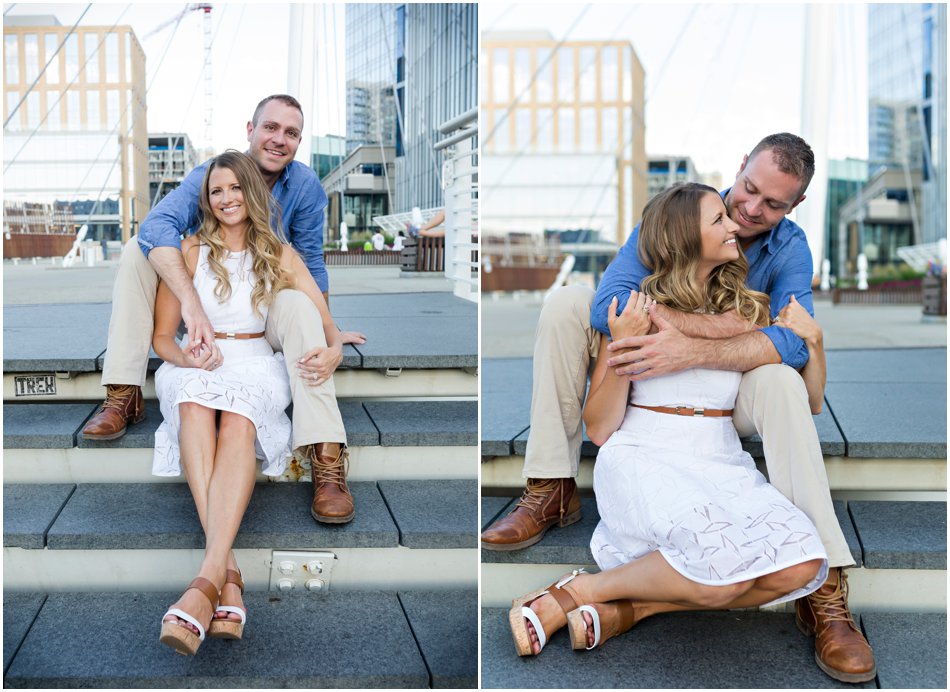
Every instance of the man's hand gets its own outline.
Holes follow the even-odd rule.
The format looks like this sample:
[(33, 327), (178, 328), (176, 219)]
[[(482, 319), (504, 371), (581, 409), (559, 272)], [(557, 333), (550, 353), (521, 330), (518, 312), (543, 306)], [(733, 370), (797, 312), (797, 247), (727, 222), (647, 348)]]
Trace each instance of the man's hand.
[(188, 348), (193, 351), (193, 357), (198, 358), (202, 348), (209, 350), (209, 354), (212, 358), (211, 362), (221, 365), (223, 358), (217, 346), (213, 328), (199, 302), (187, 305), (182, 304), (182, 317), (188, 331)]
[(608, 353), (630, 349), (640, 349), (633, 351), (621, 352), (608, 359), (607, 364), (615, 369), (617, 376), (628, 376), (632, 382), (669, 374), (693, 367), (691, 339), (684, 335), (652, 308), (649, 314), (658, 331), (653, 335), (624, 337), (607, 345)]
[(363, 344), (367, 341), (367, 337), (362, 333), (354, 331), (341, 331), (341, 344)]
[(297, 367), (302, 380), (310, 386), (317, 386), (326, 382), (340, 365), (343, 358), (341, 346), (332, 346), (328, 347), (318, 347), (304, 354), (297, 362)]

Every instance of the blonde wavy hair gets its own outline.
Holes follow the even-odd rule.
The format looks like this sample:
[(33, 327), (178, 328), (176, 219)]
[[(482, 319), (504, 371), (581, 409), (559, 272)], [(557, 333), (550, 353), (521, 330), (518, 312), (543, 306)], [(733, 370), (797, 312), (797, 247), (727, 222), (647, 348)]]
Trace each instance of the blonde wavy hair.
[(700, 200), (707, 194), (719, 194), (714, 188), (696, 183), (678, 183), (665, 190), (649, 201), (644, 210), (638, 238), (638, 253), (641, 261), (652, 273), (641, 282), (641, 290), (659, 302), (679, 311), (692, 312), (723, 313), (734, 309), (744, 320), (766, 327), (769, 320), (769, 295), (748, 288), (745, 283), (748, 272), (748, 261), (738, 244), (739, 258), (716, 267), (702, 286), (697, 282), (696, 275), (701, 257)]
[(210, 205), (209, 184), (212, 171), (220, 167), (233, 172), (241, 188), (247, 213), (247, 248), (252, 260), (252, 269), (258, 279), (252, 290), (251, 301), (254, 312), (259, 317), (263, 316), (260, 308), (270, 304), (278, 291), (294, 286), (291, 277), (280, 265), (284, 241), (272, 228), (272, 219), (277, 218), (279, 227), (279, 213), (268, 188), (255, 162), (244, 154), (235, 150), (228, 150), (210, 161), (203, 180), (199, 201), (202, 220), (196, 235), (201, 243), (209, 245), (208, 263), (216, 278), (215, 295), (222, 304), (232, 295), (228, 271), (222, 262), (229, 256), (230, 251), (219, 233), (219, 224)]

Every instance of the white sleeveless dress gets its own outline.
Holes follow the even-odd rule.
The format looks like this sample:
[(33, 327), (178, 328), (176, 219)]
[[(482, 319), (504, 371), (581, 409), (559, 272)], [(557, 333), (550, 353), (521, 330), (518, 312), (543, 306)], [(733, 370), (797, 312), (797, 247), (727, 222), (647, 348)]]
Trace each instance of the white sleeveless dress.
[[(176, 476), (180, 474), (179, 434), (180, 430), (179, 403), (192, 402), (217, 410), (235, 412), (253, 421), (257, 431), (255, 450), (257, 458), (262, 459), (262, 473), (271, 476), (281, 476), (291, 454), (291, 423), (285, 412), (291, 401), (291, 392), (283, 354), (275, 353), (265, 338), (234, 340), (217, 339), (217, 345), (223, 355), (223, 365), (212, 371), (194, 368), (182, 368), (169, 363), (162, 364), (155, 375), (156, 390), (164, 420), (156, 431), (152, 473), (157, 476)], [(202, 244), (193, 282), (207, 316), (216, 332), (259, 333), (265, 330), (267, 307), (261, 306), (262, 318), (255, 315), (251, 306), (251, 292), (256, 281), (248, 251), (232, 253), (224, 263), (229, 272), (231, 295), (226, 302), (220, 304), (214, 293), (216, 278), (208, 264), (209, 247)]]
[[(813, 559), (825, 560), (819, 574), (810, 584), (771, 603), (777, 603), (801, 597), (819, 588), (828, 574), (827, 554), (812, 522), (758, 472), (752, 458), (743, 451), (731, 417), (689, 417), (660, 413), (628, 406), (621, 428), (613, 434), (599, 451), (594, 470), (594, 486), (600, 518), (591, 540), (591, 552), (601, 570), (613, 568), (658, 550), (671, 566), (688, 579), (705, 585), (726, 585), (755, 578)], [(742, 373), (704, 369), (693, 369), (634, 383), (630, 403), (652, 406), (696, 406), (714, 409), (733, 409)]]

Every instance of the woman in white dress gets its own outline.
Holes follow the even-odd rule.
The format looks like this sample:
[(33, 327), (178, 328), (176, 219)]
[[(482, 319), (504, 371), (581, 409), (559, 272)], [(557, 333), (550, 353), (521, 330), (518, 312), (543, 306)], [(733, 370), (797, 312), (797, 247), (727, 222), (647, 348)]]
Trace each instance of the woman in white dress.
[(156, 387), (164, 420), (156, 433), (153, 474), (173, 477), (184, 470), (207, 541), (198, 576), (163, 617), (160, 641), (182, 654), (193, 655), (205, 637), (241, 638), (246, 617), (242, 599), (243, 583), (231, 548), (256, 482), (255, 457), (262, 458), (262, 473), (280, 476), (291, 453), (291, 424), (284, 411), (291, 401), (291, 390), (282, 354), (274, 352), (264, 335), (268, 307), (279, 290), (297, 289), (309, 296), (320, 313), (328, 346), (341, 359), (340, 338), (323, 297), (299, 255), (271, 230), (271, 196), (256, 164), (244, 154), (230, 150), (210, 162), (201, 191), (202, 224), (196, 233), (182, 242), (182, 254), (204, 310), (214, 328), (220, 355), (216, 360), (207, 344), (177, 344), (176, 335), (181, 319), (181, 303), (163, 282), (157, 292), (153, 348), (165, 362), (156, 374)]
[[(811, 520), (766, 481), (743, 448), (730, 418), (742, 373), (704, 369), (694, 369), (632, 383), (608, 366), (607, 338), (602, 341), (584, 412), (588, 437), (601, 447), (594, 469), (594, 487), (601, 519), (592, 537), (591, 551), (602, 572), (591, 574), (577, 570), (548, 587), (515, 600), (508, 616), (519, 655), (538, 654), (552, 633), (568, 623), (574, 649), (592, 649), (654, 614), (673, 611), (754, 607), (798, 598), (818, 589), (827, 575), (827, 555)], [(753, 328), (769, 324), (768, 296), (745, 287), (748, 265), (737, 243), (737, 225), (731, 220), (719, 194), (711, 187), (689, 183), (676, 185), (651, 200), (644, 211), (638, 243), (641, 260), (653, 272), (632, 295), (619, 316), (616, 297), (608, 313), (611, 340), (648, 333), (656, 320), (649, 310), (658, 301), (679, 311), (735, 312)]]

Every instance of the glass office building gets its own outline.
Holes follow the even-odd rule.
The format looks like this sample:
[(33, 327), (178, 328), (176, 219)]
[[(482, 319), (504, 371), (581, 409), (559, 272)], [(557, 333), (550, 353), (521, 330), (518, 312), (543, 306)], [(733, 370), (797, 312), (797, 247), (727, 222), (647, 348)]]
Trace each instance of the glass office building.
[(77, 224), (90, 223), (89, 238), (126, 239), (149, 210), (148, 141), (146, 123), (144, 52), (130, 27), (62, 27), (54, 17), (23, 17), (4, 18), (4, 192), (6, 199), (34, 203), (65, 202), (90, 211), (75, 215)]
[(929, 243), (946, 236), (946, 9), (946, 5), (937, 3), (913, 3), (909, 4), (872, 4), (868, 6), (869, 161), (871, 177), (883, 167), (905, 169), (921, 175), (921, 186), (913, 193), (920, 196), (921, 213), (914, 239), (914, 243)]
[(360, 145), (375, 144), (390, 145), (395, 148), (395, 213), (421, 208), (439, 207), (444, 205), (441, 186), (442, 154), (432, 148), (442, 137), (439, 126), (475, 107), (477, 103), (477, 5), (473, 3), (428, 3), (424, 4), (349, 4), (346, 9), (347, 101), (347, 153)]

